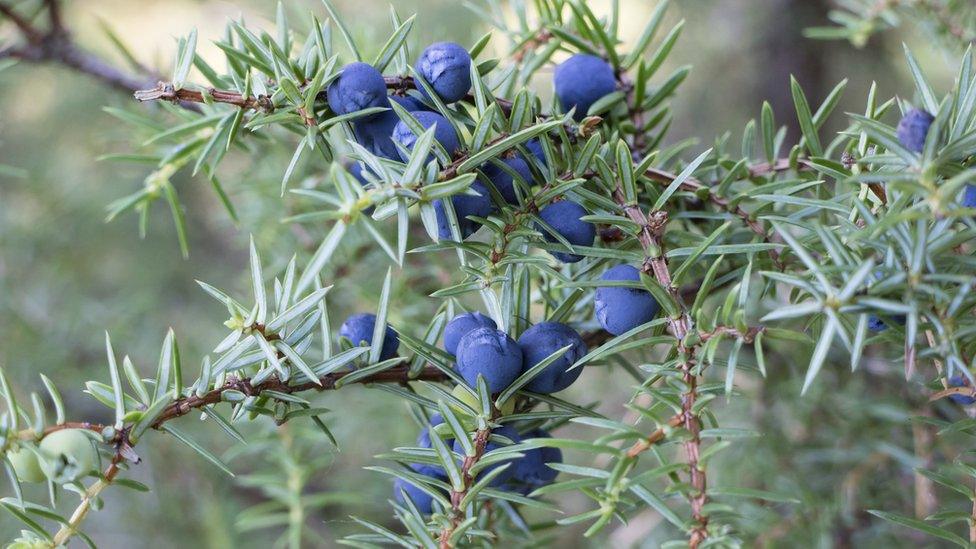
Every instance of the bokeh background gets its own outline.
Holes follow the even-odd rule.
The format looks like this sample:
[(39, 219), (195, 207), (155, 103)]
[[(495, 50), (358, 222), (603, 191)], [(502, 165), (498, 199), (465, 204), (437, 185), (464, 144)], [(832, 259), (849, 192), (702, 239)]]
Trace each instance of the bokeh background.
[[(132, 98), (57, 66), (21, 66), (0, 72), (0, 163), (19, 167), (22, 178), (0, 173), (0, 363), (22, 394), (42, 388), (37, 373), (45, 372), (60, 385), (72, 417), (102, 418), (107, 412), (81, 392), (85, 379), (105, 379), (104, 329), (148, 376), (167, 327), (175, 328), (188, 370), (223, 337), (225, 310), (196, 287), (195, 278), (247, 294), (247, 238), (253, 231), (262, 247), (291, 249), (302, 237), (273, 221), (288, 213), (289, 204), (276, 198), (290, 143), (266, 157), (230, 156), (220, 172), (241, 217), (239, 226), (230, 222), (205, 181), (182, 176), (174, 180), (187, 208), (191, 256), (182, 260), (166, 205), (154, 206), (148, 239), (140, 240), (134, 215), (105, 223), (105, 204), (142, 186), (143, 168), (96, 160), (100, 155), (138, 150), (133, 133), (102, 110), (105, 106), (133, 108)], [(874, 501), (906, 514), (914, 514), (912, 467), (925, 457), (904, 452), (916, 435), (904, 420), (923, 399), (899, 379), (901, 366), (871, 355), (865, 368), (851, 375), (844, 355), (826, 367), (810, 396), (798, 398), (803, 353), (782, 349), (770, 359), (770, 379), (743, 378), (739, 384), (750, 397), (723, 407), (729, 424), (758, 428), (764, 436), (740, 444), (715, 462), (710, 482), (719, 486), (725, 480), (789, 493), (804, 501), (802, 512), (784, 507), (748, 509), (754, 524), (742, 526), (745, 538), (775, 546), (807, 541), (817, 545), (856, 546), (861, 540), (898, 545), (915, 542), (890, 532), (862, 512)], [(766, 98), (774, 105), (779, 123), (794, 124), (787, 78), (794, 73), (815, 104), (843, 77), (851, 80), (837, 113), (862, 110), (868, 87), (876, 80), (883, 97), (913, 95), (900, 43), (909, 42), (941, 93), (956, 67), (922, 36), (907, 30), (876, 36), (864, 49), (801, 38), (802, 28), (826, 24), (827, 0), (683, 0), (669, 10), (670, 22), (687, 19), (684, 33), (665, 69), (691, 63), (694, 69), (674, 100), (674, 123), (668, 142), (698, 136), (701, 149), (729, 130), (735, 143)], [(105, 547), (267, 547), (281, 530), (243, 531), (240, 511), (264, 500), (260, 489), (235, 481), (166, 436), (149, 437), (138, 451), (146, 460), (131, 475), (155, 488), (150, 494), (111, 490), (105, 511), (91, 517), (87, 531)], [(326, 541), (357, 530), (350, 514), (388, 521), (390, 481), (361, 467), (379, 462), (371, 456), (410, 441), (416, 430), (404, 406), (381, 392), (354, 388), (316, 397), (316, 402), (335, 411), (325, 418), (341, 443), (338, 451), (324, 440), (308, 452), (330, 462), (310, 481), (310, 491), (336, 493), (307, 522)], [(66, 3), (66, 19), (79, 43), (122, 64), (101, 30), (107, 23), (145, 64), (169, 71), (176, 38), (197, 27), (201, 53), (220, 60), (209, 40), (219, 38), (228, 19), (243, 16), (251, 25), (273, 27), (274, 3), (260, 0), (89, 0)], [(412, 41), (414, 49), (436, 39), (470, 44), (487, 29), (462, 3), (451, 0), (396, 0), (399, 14), (419, 13)], [(354, 237), (337, 258), (356, 274), (338, 286), (329, 300), (335, 323), (351, 311), (375, 308), (381, 251), (358, 247)], [(391, 313), (394, 323), (424, 322), (437, 303), (420, 299), (454, 274), (447, 266), (419, 265), (398, 280), (395, 300), (414, 304)], [(388, 0), (336, 0), (359, 42), (378, 49), (389, 33)], [(588, 372), (567, 397), (578, 402), (604, 400), (603, 411), (621, 417), (631, 379), (619, 371)], [(582, 540), (580, 527), (567, 529), (561, 542), (564, 546), (658, 546), (657, 517), (650, 512), (592, 542)], [(622, 0), (622, 34), (635, 39), (656, 3), (648, 0)], [(221, 454), (233, 445), (214, 426), (197, 426), (191, 417), (186, 428)], [(318, 0), (291, 0), (285, 6), (299, 29), (311, 13), (325, 17)], [(261, 452), (229, 457), (240, 472), (262, 470)], [(0, 539), (11, 539), (19, 528), (9, 516), (0, 515)], [(834, 132), (845, 125), (839, 114), (828, 125)], [(586, 502), (569, 498), (567, 507), (582, 510)], [(596, 12), (606, 10), (609, 2), (593, 1)], [(592, 436), (588, 431), (566, 429), (569, 435)], [(308, 177), (325, 166), (304, 166)], [(538, 89), (547, 93), (548, 80), (542, 77)]]

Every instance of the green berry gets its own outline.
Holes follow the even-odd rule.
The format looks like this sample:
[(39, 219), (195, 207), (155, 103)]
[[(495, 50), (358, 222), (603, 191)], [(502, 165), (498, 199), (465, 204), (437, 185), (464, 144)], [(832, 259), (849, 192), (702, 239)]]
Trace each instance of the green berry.
[(45, 475), (53, 481), (60, 484), (74, 481), (82, 477), (94, 469), (98, 460), (97, 452), (90, 438), (80, 429), (64, 429), (52, 433), (46, 436), (39, 445), (40, 453), (43, 458), (40, 465)]
[(46, 478), (44, 473), (41, 469), (38, 458), (35, 452), (30, 448), (23, 446), (17, 449), (9, 451), (7, 457), (14, 469), (18, 478), (22, 482), (34, 483), (43, 482)]
[[(481, 411), (481, 405), (477, 397), (466, 388), (458, 384), (452, 392), (453, 396), (475, 411)], [(515, 403), (515, 398), (509, 398), (503, 405), (499, 412), (504, 416), (514, 413)], [(466, 416), (470, 413), (466, 410), (455, 407), (451, 408), (457, 414)]]

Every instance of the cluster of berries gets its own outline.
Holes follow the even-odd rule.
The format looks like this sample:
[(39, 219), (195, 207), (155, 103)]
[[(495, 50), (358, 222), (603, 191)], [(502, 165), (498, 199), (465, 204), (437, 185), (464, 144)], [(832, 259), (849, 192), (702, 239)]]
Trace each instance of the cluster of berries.
[[(899, 122), (896, 129), (896, 136), (900, 144), (908, 150), (915, 153), (922, 153), (929, 137), (929, 131), (935, 119), (932, 114), (924, 110), (913, 108), (906, 112)], [(961, 206), (968, 208), (976, 208), (976, 186), (967, 185), (962, 196)], [(887, 324), (878, 316), (873, 314), (869, 316), (868, 325), (869, 329), (875, 332), (881, 332), (888, 328)], [(976, 404), (976, 398), (963, 394), (952, 394), (948, 398), (955, 403), (965, 406)], [(963, 387), (968, 387), (972, 386), (967, 378), (961, 375), (955, 375), (948, 379), (947, 383), (950, 388)], [(906, 321), (905, 315), (894, 315), (891, 319), (900, 325), (904, 325)]]
[[(419, 79), (416, 96), (399, 89), (388, 95), (386, 83), (379, 71), (364, 62), (347, 65), (327, 90), (329, 105), (338, 115), (351, 114), (369, 108), (384, 107), (389, 110), (353, 119), (353, 133), (357, 141), (371, 153), (387, 159), (407, 161), (418, 137), (391, 107), (391, 101), (402, 107), (426, 130), (434, 127), (434, 138), (452, 159), (464, 151), (464, 142), (448, 119), (433, 108), (429, 90), (446, 106), (466, 99), (471, 89), (471, 55), (459, 44), (440, 42), (427, 47), (414, 65)], [(478, 405), (472, 389), (482, 377), (493, 395), (508, 388), (518, 377), (564, 347), (569, 349), (526, 384), (525, 390), (547, 394), (565, 390), (578, 379), (583, 369), (571, 367), (589, 351), (579, 332), (560, 322), (542, 322), (524, 331), (516, 341), (487, 316), (472, 311), (453, 318), (444, 329), (444, 349), (456, 358), (456, 369), (468, 387), (457, 386), (453, 394), (463, 402)], [(531, 188), (537, 181), (530, 163), (545, 167), (548, 162), (539, 139), (524, 144), (532, 159), (515, 150), (481, 167), (482, 178), (472, 183), (470, 192), (434, 201), (440, 239), (453, 238), (444, 200), (449, 200), (458, 220), (461, 238), (466, 238), (479, 229), (478, 220), (498, 211), (491, 190), (507, 205), (519, 205), (521, 190)], [(606, 271), (600, 279), (614, 284), (598, 288), (594, 299), (596, 319), (611, 334), (620, 335), (655, 318), (659, 305), (646, 289), (633, 287), (640, 279), (639, 270), (629, 265), (618, 265)], [(578, 53), (556, 67), (553, 82), (559, 105), (579, 122), (599, 99), (617, 90), (618, 80), (613, 68), (600, 57)], [(548, 242), (591, 247), (597, 234), (594, 225), (581, 219), (588, 213), (581, 204), (564, 199), (550, 203), (537, 212), (541, 221), (536, 228)], [(562, 461), (558, 449), (541, 448), (528, 451), (492, 481), (492, 485), (526, 493), (555, 480), (557, 471), (545, 465)], [(371, 345), (377, 317), (368, 313), (349, 316), (338, 332), (355, 345)], [(548, 433), (537, 429), (521, 433), (507, 424), (493, 431), (487, 452), (504, 443), (517, 443), (524, 438), (549, 437)], [(401, 479), (394, 489), (398, 501), (406, 494), (422, 512), (431, 512), (432, 497), (427, 492)], [(386, 326), (380, 360), (395, 358), (399, 341), (396, 332)], [(420, 448), (431, 448), (430, 431), (444, 420), (435, 414), (416, 440)], [(447, 478), (441, 467), (427, 464), (412, 464), (413, 471), (442, 480)], [(574, 263), (584, 259), (570, 250), (551, 252), (561, 262)], [(349, 166), (350, 172), (365, 186), (370, 185), (368, 175), (360, 164)], [(501, 414), (511, 414), (514, 407), (505, 406)], [(454, 451), (463, 454), (456, 441)]]
[[(582, 368), (572, 366), (589, 351), (581, 335), (568, 325), (557, 322), (542, 322), (527, 329), (515, 340), (505, 332), (499, 329), (495, 321), (479, 312), (459, 314), (446, 325), (443, 338), (444, 350), (456, 357), (456, 369), (470, 389), (477, 386), (479, 376), (483, 378), (490, 392), (496, 394), (504, 390), (526, 371), (534, 367), (564, 347), (569, 348), (527, 383), (524, 389), (545, 394), (562, 391), (574, 383), (582, 372)], [(598, 321), (610, 334), (619, 335), (652, 320), (658, 312), (658, 304), (647, 290), (625, 286), (607, 286), (596, 289), (595, 310)], [(552, 481), (557, 473), (545, 464), (561, 461), (561, 455), (557, 449), (540, 448), (531, 450), (492, 480), (493, 486), (501, 486), (527, 493)], [(355, 345), (371, 345), (377, 318), (371, 314), (357, 314), (348, 318), (340, 327), (339, 334)], [(400, 501), (405, 492), (421, 511), (430, 512), (432, 498), (427, 492), (403, 480), (397, 480), (395, 494)], [(605, 272), (600, 279), (615, 282), (632, 282), (640, 280), (639, 271), (630, 265), (618, 265)], [(492, 431), (513, 444), (525, 438), (549, 437), (548, 433), (537, 429), (521, 434), (509, 425)], [(399, 342), (396, 332), (386, 325), (380, 359), (386, 360), (395, 357)], [(412, 468), (419, 473), (443, 480), (446, 476), (441, 468), (424, 464), (413, 464)], [(429, 426), (422, 431), (416, 443), (419, 447), (430, 448), (430, 429), (444, 421), (436, 414)], [(461, 401), (478, 408), (477, 402), (469, 388), (458, 386), (453, 393)], [(487, 446), (487, 452), (500, 446), (494, 438)], [(503, 406), (502, 415), (511, 414), (515, 408)], [(455, 452), (462, 451), (455, 440)]]
[(23, 445), (10, 451), (7, 456), (20, 481), (35, 483), (49, 480), (57, 484), (71, 483), (95, 471), (98, 464), (98, 453), (88, 431), (80, 429), (60, 429), (46, 435), (37, 446)]
[[(352, 114), (369, 108), (384, 108), (388, 110), (355, 118), (352, 124), (355, 139), (372, 153), (383, 158), (407, 161), (418, 137), (391, 107), (391, 101), (402, 107), (426, 130), (433, 128), (435, 139), (451, 157), (463, 150), (463, 141), (449, 121), (429, 105), (428, 86), (443, 103), (449, 105), (467, 98), (471, 88), (471, 57), (463, 47), (455, 43), (439, 42), (427, 47), (416, 62), (416, 73), (428, 85), (417, 85), (418, 95), (410, 95), (401, 88), (388, 95), (385, 77), (375, 68), (361, 61), (347, 65), (327, 89), (329, 107), (338, 115)], [(461, 238), (467, 238), (480, 227), (475, 218), (485, 218), (497, 210), (487, 184), (492, 186), (507, 204), (518, 205), (519, 198), (518, 186), (522, 183), (531, 187), (535, 179), (527, 158), (517, 151), (509, 151), (508, 155), (480, 167), (485, 180), (475, 181), (471, 186), (472, 193), (459, 194), (449, 198), (459, 224)], [(611, 66), (601, 58), (578, 53), (559, 65), (554, 74), (555, 93), (564, 111), (572, 111), (577, 120), (583, 118), (594, 102), (617, 89), (617, 79)], [(580, 219), (588, 213), (579, 203), (561, 199), (541, 209), (539, 216), (545, 224), (537, 227), (549, 243), (564, 241), (574, 246), (591, 246), (596, 235), (593, 225)], [(451, 239), (452, 233), (443, 198), (432, 202), (437, 218), (439, 239)], [(537, 138), (526, 143), (525, 147), (538, 162), (545, 166), (547, 159)], [(348, 168), (364, 187), (370, 184), (362, 166), (355, 163)], [(566, 252), (553, 252), (556, 258), (566, 263), (579, 262), (582, 256)]]

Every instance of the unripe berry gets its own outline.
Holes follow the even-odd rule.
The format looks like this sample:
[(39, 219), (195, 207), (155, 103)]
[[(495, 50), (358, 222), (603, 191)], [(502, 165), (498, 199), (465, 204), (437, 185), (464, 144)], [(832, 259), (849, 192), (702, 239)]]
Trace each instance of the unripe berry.
[[(416, 111), (411, 113), (425, 130), (435, 127), (435, 140), (440, 143), (451, 157), (461, 147), (460, 141), (454, 129), (446, 118), (439, 113), (423, 111)], [(394, 127), (392, 131), (392, 140), (400, 145), (408, 152), (412, 150), (418, 137), (401, 119)], [(410, 157), (401, 150), (399, 154), (403, 161), (407, 161)], [(432, 152), (428, 160), (434, 157)]]
[(40, 539), (33, 539), (21, 538), (16, 540), (15, 540), (6, 547), (6, 549), (50, 549), (51, 543), (48, 541)]
[(572, 345), (568, 350), (528, 383), (525, 388), (536, 393), (552, 393), (562, 391), (571, 385), (582, 373), (581, 367), (572, 370), (568, 369), (588, 352), (587, 346), (578, 333), (567, 325), (556, 322), (543, 322), (530, 327), (520, 336), (518, 343), (523, 352), (523, 367), (525, 371), (530, 369), (561, 348)]
[[(506, 170), (492, 163), (488, 163), (482, 167), (485, 175), (504, 198), (506, 202), (513, 205), (518, 204), (518, 198), (515, 187), (516, 184), (513, 176)], [(532, 174), (525, 160), (517, 155), (501, 161), (520, 176), (523, 180), (531, 185), (533, 179)]]
[[(350, 340), (354, 346), (371, 345), (376, 319), (375, 314), (359, 313), (348, 317), (339, 328), (339, 335)], [(387, 324), (380, 355), (380, 360), (385, 360), (395, 357), (398, 348), (399, 342), (397, 333)]]
[[(650, 321), (657, 315), (660, 306), (647, 290), (635, 288), (618, 287), (597, 287), (595, 298), (595, 313), (600, 324), (609, 332), (614, 335), (620, 335), (635, 327)], [(604, 281), (640, 281), (640, 274), (637, 269), (629, 265), (618, 265), (605, 272), (600, 278)]]
[[(566, 240), (574, 245), (585, 246), (592, 246), (596, 234), (596, 230), (593, 224), (580, 219), (587, 214), (585, 209), (577, 203), (566, 200), (549, 204), (539, 212), (540, 218)], [(583, 256), (566, 252), (555, 252), (551, 254), (564, 263), (574, 263), (582, 260)], [(540, 225), (536, 228), (542, 233), (547, 241), (555, 243), (559, 242), (550, 232)]]
[[(480, 412), (482, 408), (477, 396), (461, 385), (457, 385), (452, 391), (452, 395), (476, 412)], [(475, 423), (468, 410), (454, 406), (452, 408), (466, 426), (474, 427)], [(511, 415), (514, 411), (515, 407), (515, 398), (509, 398), (502, 406), (499, 411), (501, 416)], [(469, 419), (472, 421), (464, 421)]]
[(929, 113), (923, 110), (913, 108), (906, 113), (899, 122), (896, 130), (897, 138), (902, 145), (909, 150), (918, 153), (922, 152), (930, 126), (935, 118)]
[[(958, 404), (968, 406), (976, 404), (976, 398), (960, 394), (954, 394), (949, 396), (949, 399)], [(948, 381), (948, 385), (951, 387), (969, 387), (970, 385), (968, 379), (961, 375), (952, 376)]]
[(458, 315), (453, 318), (447, 325), (444, 332), (444, 349), (453, 356), (456, 352), (458, 343), (463, 336), (475, 329), (485, 327), (493, 329), (497, 328), (495, 321), (487, 316), (476, 311)]
[[(361, 62), (356, 62), (346, 65), (342, 70), (340, 76), (331, 83), (327, 90), (327, 98), (329, 105), (334, 112), (340, 115), (348, 114), (372, 107), (387, 107), (389, 103), (387, 96), (385, 82), (381, 73), (369, 64)], [(377, 115), (371, 115), (365, 118), (373, 118)]]
[[(478, 222), (468, 219), (468, 216), (486, 217), (494, 211), (494, 205), (490, 197), (490, 193), (483, 183), (476, 181), (469, 188), (479, 195), (457, 194), (450, 197), (460, 230), (460, 235), (462, 239), (474, 233), (480, 226)], [(432, 202), (435, 211), (438, 228), (438, 239), (451, 239), (452, 235), (448, 218), (442, 199), (437, 199)]]
[(64, 429), (50, 433), (42, 439), (39, 445), (40, 455), (44, 458), (40, 460), (40, 466), (47, 478), (58, 484), (70, 482), (78, 479), (89, 473), (95, 468), (98, 457), (92, 440), (80, 429)]
[(459, 342), (457, 348), (457, 369), (468, 385), (473, 388), (477, 387), (477, 380), (479, 375), (483, 376), (491, 393), (500, 392), (510, 385), (522, 371), (523, 359), (522, 351), (516, 342), (504, 332), (490, 328), (478, 328), (465, 335)]
[(42, 470), (37, 456), (33, 450), (27, 447), (22, 447), (7, 452), (7, 457), (13, 467), (18, 479), (22, 482), (35, 483), (42, 482), (47, 478)]
[[(476, 481), (480, 479), (487, 473), (505, 465), (511, 463), (507, 468), (496, 476), (488, 485), (492, 487), (498, 487), (503, 485), (511, 479), (514, 473), (515, 465), (511, 461), (503, 461), (491, 465), (480, 471), (476, 477)], [(504, 425), (493, 430), (492, 434), (501, 436), (510, 439), (513, 443), (518, 444), (522, 439), (514, 428)], [(485, 453), (504, 447), (505, 445), (495, 441), (491, 440), (485, 445)], [(463, 457), (465, 453), (459, 442), (455, 441), (453, 447), (454, 452)]]
[(564, 111), (568, 112), (575, 107), (574, 118), (578, 121), (586, 117), (588, 109), (598, 100), (616, 90), (617, 83), (612, 66), (602, 59), (593, 55), (583, 54), (576, 54), (557, 66), (554, 75), (555, 92)]
[[(557, 464), (563, 461), (561, 450), (557, 448), (547, 447), (542, 447), (523, 451), (524, 457), (514, 462), (513, 481), (526, 488), (525, 494), (540, 487), (550, 484), (555, 480), (559, 473), (556, 469), (551, 468), (548, 464)], [(527, 439), (536, 438), (551, 438), (550, 434), (540, 429), (536, 429), (523, 434), (523, 438)]]
[[(434, 90), (444, 103), (450, 104), (463, 98), (471, 88), (470, 66), (471, 58), (467, 50), (459, 44), (448, 42), (439, 42), (430, 45), (422, 53), (418, 59), (415, 66), (420, 75)], [(425, 89), (418, 85), (419, 90), (426, 95)]]

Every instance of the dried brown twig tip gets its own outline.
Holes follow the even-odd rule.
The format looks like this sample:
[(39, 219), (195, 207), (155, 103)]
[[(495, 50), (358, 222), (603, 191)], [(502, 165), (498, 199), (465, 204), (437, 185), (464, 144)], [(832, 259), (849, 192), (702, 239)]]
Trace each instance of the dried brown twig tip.
[(174, 102), (205, 103), (209, 101), (237, 106), (243, 109), (258, 110), (264, 112), (274, 112), (274, 106), (270, 98), (263, 96), (245, 96), (237, 92), (208, 88), (205, 93), (200, 91), (183, 88), (177, 89), (172, 83), (160, 82), (152, 89), (136, 90), (133, 94), (135, 98), (141, 102), (160, 100)]

